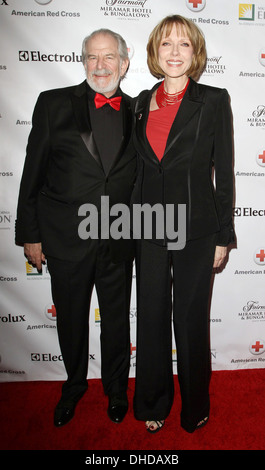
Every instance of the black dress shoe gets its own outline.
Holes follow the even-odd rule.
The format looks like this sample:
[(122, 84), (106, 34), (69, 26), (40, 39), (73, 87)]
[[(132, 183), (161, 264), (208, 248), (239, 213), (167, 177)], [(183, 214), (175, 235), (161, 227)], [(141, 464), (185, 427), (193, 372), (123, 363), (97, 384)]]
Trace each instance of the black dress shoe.
[(113, 397), (109, 397), (108, 415), (111, 420), (116, 423), (120, 423), (124, 418), (128, 410), (128, 402), (127, 397), (111, 396)]
[(75, 412), (75, 408), (76, 404), (71, 402), (59, 402), (55, 409), (54, 416), (54, 426), (59, 427), (63, 426), (69, 422), (73, 417)]

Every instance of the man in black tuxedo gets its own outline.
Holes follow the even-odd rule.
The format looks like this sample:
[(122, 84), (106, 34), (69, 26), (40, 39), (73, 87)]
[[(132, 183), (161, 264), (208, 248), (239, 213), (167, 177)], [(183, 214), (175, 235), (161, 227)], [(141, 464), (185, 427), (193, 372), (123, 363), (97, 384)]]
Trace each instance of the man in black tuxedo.
[(75, 406), (87, 389), (88, 345), (88, 315), (93, 287), (96, 287), (101, 319), (101, 373), (104, 392), (109, 396), (108, 415), (113, 422), (121, 422), (128, 409), (127, 393), (130, 353), (129, 320), (133, 251), (133, 241), (126, 239), (81, 239), (78, 234), (78, 228), (82, 219), (78, 214), (79, 207), (86, 203), (94, 205), (100, 213), (102, 195), (109, 197), (109, 208), (118, 203), (129, 205), (130, 198), (135, 178), (136, 160), (131, 138), (133, 120), (132, 99), (121, 91), (119, 85), (129, 66), (129, 61), (126, 43), (121, 36), (109, 30), (99, 30), (84, 39), (82, 53), (87, 80), (77, 86), (47, 91), (40, 94), (35, 107), (19, 195), (16, 226), (16, 243), (24, 246), (24, 252), (29, 261), (41, 271), (42, 263), (46, 262), (50, 273), (53, 299), (57, 313), (57, 324), (59, 340), (67, 375), (67, 379), (62, 388), (62, 396), (55, 409), (54, 422), (56, 426), (63, 426), (74, 416)]

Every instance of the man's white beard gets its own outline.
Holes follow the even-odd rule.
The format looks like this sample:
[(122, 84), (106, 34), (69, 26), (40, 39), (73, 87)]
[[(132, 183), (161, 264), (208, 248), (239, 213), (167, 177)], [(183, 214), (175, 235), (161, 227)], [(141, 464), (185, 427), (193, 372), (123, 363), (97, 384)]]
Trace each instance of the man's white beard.
[(88, 78), (87, 77), (87, 82), (89, 85), (94, 91), (102, 94), (107, 93), (114, 91), (115, 92), (119, 85), (120, 81), (120, 77), (116, 80), (112, 79), (106, 86), (101, 86), (97, 84), (94, 83), (93, 79), (93, 75), (100, 75), (102, 72), (102, 76), (107, 73), (110, 73), (106, 70), (98, 72), (97, 71), (93, 73), (92, 77)]

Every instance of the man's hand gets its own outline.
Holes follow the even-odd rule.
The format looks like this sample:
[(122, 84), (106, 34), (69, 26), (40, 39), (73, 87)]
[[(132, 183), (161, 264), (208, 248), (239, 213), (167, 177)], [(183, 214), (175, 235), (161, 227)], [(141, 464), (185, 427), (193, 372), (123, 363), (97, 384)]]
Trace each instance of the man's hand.
[(220, 267), (223, 262), (224, 262), (227, 255), (227, 247), (217, 246), (215, 252), (213, 268), (217, 268)]
[(25, 243), (24, 246), (24, 253), (30, 264), (37, 267), (38, 271), (42, 271), (42, 264), (45, 264), (45, 256), (42, 252), (42, 244), (40, 243)]

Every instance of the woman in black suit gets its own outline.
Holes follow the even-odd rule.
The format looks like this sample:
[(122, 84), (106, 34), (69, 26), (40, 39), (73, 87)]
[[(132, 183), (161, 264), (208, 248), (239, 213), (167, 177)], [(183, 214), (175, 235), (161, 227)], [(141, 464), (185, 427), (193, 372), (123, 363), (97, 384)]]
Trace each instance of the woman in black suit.
[[(182, 401), (181, 425), (187, 432), (192, 432), (207, 423), (209, 416), (209, 395), (210, 361), (208, 307), (212, 270), (216, 267), (220, 267), (226, 258), (228, 244), (234, 240), (232, 220), (233, 179), (232, 170), (232, 138), (231, 115), (227, 90), (196, 83), (206, 64), (206, 49), (203, 35), (194, 23), (178, 15), (164, 18), (151, 33), (147, 47), (149, 69), (156, 78), (164, 78), (149, 91), (145, 90), (139, 95), (136, 106), (136, 121), (135, 142), (139, 163), (139, 172), (132, 200), (132, 204), (161, 205), (167, 215), (166, 207), (174, 207), (174, 234), (169, 236), (165, 225), (162, 237), (152, 232), (148, 240), (143, 236), (138, 243), (137, 258), (138, 312), (136, 384), (134, 400), (135, 418), (145, 421), (148, 432), (156, 432), (163, 426), (172, 406), (174, 394), (172, 366), (172, 354), (171, 315), (173, 306), (173, 324), (177, 353), (178, 376)], [(177, 216), (180, 203), (185, 209), (185, 218)], [(184, 243), (177, 236), (177, 232), (186, 234)], [(215, 183), (211, 179), (214, 168)]]

